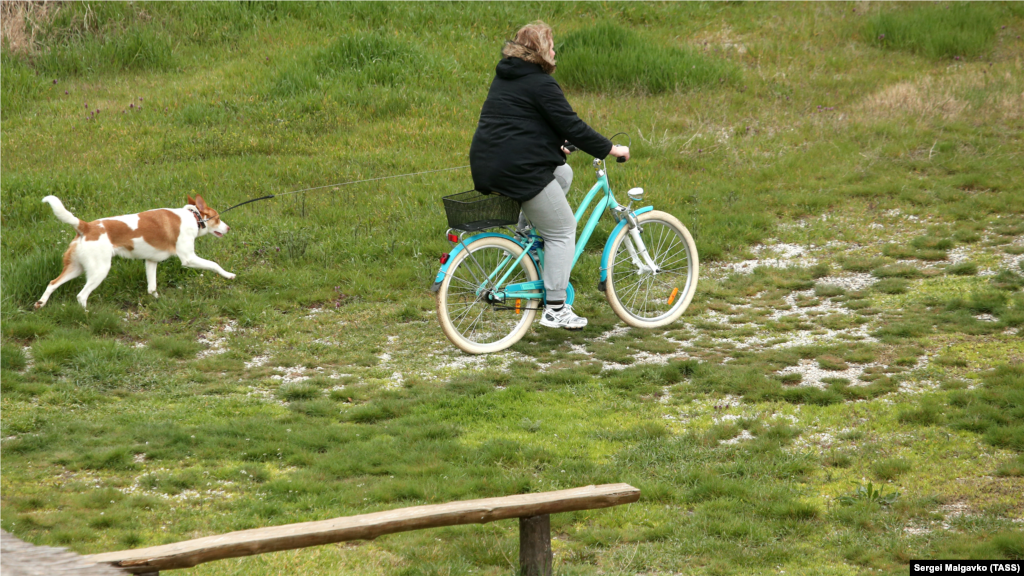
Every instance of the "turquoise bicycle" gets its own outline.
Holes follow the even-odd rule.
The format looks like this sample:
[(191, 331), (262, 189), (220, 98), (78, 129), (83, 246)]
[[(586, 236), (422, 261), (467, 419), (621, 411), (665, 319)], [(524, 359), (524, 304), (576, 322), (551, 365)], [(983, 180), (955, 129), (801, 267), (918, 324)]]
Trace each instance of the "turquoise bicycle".
[[(444, 198), (450, 228), (446, 235), (454, 248), (440, 258), (442, 264), (432, 289), (437, 293), (438, 318), (444, 333), (459, 349), (472, 354), (492, 353), (508, 348), (523, 338), (544, 303), (544, 288), (541, 274), (544, 264), (543, 241), (532, 229), (524, 234), (513, 231), (519, 215), (519, 203), (498, 195), (484, 195), (471, 191)], [(628, 191), (629, 204), (619, 204), (612, 193), (604, 160), (594, 159), (597, 181), (575, 211), (576, 222), (582, 222), (587, 209), (597, 200), (576, 245), (574, 268), (603, 215), (609, 214), (617, 223), (605, 245), (601, 260), (599, 285), (615, 313), (630, 326), (646, 328), (662, 327), (678, 319), (695, 295), (698, 273), (698, 254), (691, 234), (677, 218), (648, 206), (633, 210), (633, 204), (644, 197), (641, 187)], [(565, 302), (573, 304), (575, 292), (570, 283)]]

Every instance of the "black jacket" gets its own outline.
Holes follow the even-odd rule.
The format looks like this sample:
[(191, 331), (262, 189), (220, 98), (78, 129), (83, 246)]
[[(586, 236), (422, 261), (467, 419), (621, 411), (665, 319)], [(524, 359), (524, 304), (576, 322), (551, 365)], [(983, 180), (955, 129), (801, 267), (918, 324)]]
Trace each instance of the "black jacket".
[(612, 147), (612, 143), (581, 120), (570, 106), (557, 82), (538, 65), (515, 57), (506, 57), (499, 62), (471, 144), (470, 161), (475, 190), (486, 193), (496, 192), (522, 202), (531, 199), (553, 180), (553, 170), (566, 162), (561, 148), (563, 142), (567, 140), (592, 156), (605, 159)]

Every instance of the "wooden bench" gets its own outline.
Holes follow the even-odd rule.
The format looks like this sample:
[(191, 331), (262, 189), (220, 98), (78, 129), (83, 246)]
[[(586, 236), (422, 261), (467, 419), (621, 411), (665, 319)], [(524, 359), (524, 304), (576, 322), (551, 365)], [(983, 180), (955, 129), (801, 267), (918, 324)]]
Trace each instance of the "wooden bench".
[(557, 491), (420, 506), (354, 516), (240, 531), (147, 548), (97, 554), (85, 557), (89, 561), (111, 565), (134, 574), (157, 574), (162, 570), (186, 568), (210, 561), (354, 540), (373, 539), (381, 535), (437, 527), (489, 522), (513, 518), (520, 519), (520, 573), (529, 576), (549, 576), (552, 572), (552, 558), (549, 515), (553, 513), (602, 508), (634, 502), (640, 498), (640, 489), (621, 483), (584, 487)]

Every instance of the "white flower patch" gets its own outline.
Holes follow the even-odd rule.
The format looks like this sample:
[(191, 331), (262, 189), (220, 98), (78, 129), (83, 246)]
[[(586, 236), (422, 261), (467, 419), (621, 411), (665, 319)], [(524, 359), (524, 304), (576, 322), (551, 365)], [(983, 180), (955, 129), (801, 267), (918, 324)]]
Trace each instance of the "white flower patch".
[(264, 355), (262, 356), (254, 357), (252, 361), (248, 362), (245, 362), (245, 368), (249, 369), (263, 366), (269, 361), (270, 357), (269, 355)]
[(968, 515), (969, 507), (966, 503), (954, 503), (950, 504), (939, 506), (939, 511), (948, 519), (954, 519), (959, 517)]
[[(1015, 254), (1003, 253), (1001, 256), (1002, 260), (1001, 267), (1016, 272), (1022, 272), (1021, 266), (1021, 262), (1024, 262), (1024, 254)], [(1015, 243), (1014, 246), (1022, 246), (1018, 243)]]
[(829, 449), (840, 441), (833, 433), (827, 432), (820, 432), (805, 437), (802, 436), (793, 441), (793, 447), (796, 451), (807, 449), (812, 449), (818, 452)]
[(141, 483), (147, 476), (170, 471), (166, 468), (160, 468), (156, 470), (147, 471), (136, 477), (130, 486), (117, 488), (117, 490), (126, 495), (141, 494), (175, 502), (185, 502), (198, 499), (213, 498), (229, 499), (235, 496), (222, 488), (233, 485), (233, 482), (225, 481), (213, 481), (207, 482), (207, 486), (213, 486), (215, 482), (219, 487), (206, 490), (189, 489), (173, 495), (142, 487)]
[(686, 424), (711, 412), (716, 412), (734, 407), (740, 406), (741, 402), (741, 398), (736, 396), (727, 395), (723, 398), (712, 398), (698, 399), (691, 402), (679, 410), (677, 414), (668, 414), (664, 415), (664, 419), (682, 424)]
[(795, 373), (801, 375), (802, 379), (799, 385), (804, 386), (812, 386), (819, 389), (826, 389), (828, 384), (821, 380), (829, 378), (844, 378), (850, 381), (852, 385), (856, 385), (857, 380), (863, 373), (865, 368), (869, 366), (877, 366), (877, 364), (870, 364), (862, 366), (854, 365), (845, 370), (823, 370), (814, 360), (801, 359), (797, 365), (786, 367), (778, 372), (783, 375)]
[(31, 346), (23, 346), (22, 350), (26, 358), (26, 362), (25, 367), (23, 371), (27, 373), (33, 368), (34, 364), (34, 358), (32, 354), (32, 350)]
[(609, 330), (594, 338), (594, 341), (599, 342), (606, 342), (611, 338), (616, 336), (623, 335), (629, 332), (631, 328), (628, 326), (624, 325), (622, 326), (618, 326)]
[(817, 263), (816, 259), (808, 255), (808, 249), (802, 246), (791, 244), (777, 243), (768, 245), (763, 244), (754, 246), (751, 250), (760, 258), (736, 263), (724, 264), (723, 269), (727, 271), (748, 274), (758, 267), (762, 266), (779, 268), (800, 267), (813, 265)]
[(940, 385), (938, 382), (931, 380), (911, 381), (913, 380), (905, 380), (899, 383), (899, 390), (901, 393), (916, 394), (937, 390)]
[(973, 250), (968, 246), (957, 246), (947, 252), (947, 259), (953, 264), (959, 264), (970, 260), (973, 256)]
[(826, 279), (819, 282), (825, 286), (837, 286), (849, 291), (859, 291), (872, 285), (877, 280), (870, 273), (845, 273), (837, 276), (830, 276)]
[(294, 367), (290, 368), (286, 367), (275, 367), (273, 370), (283, 372), (285, 373), (282, 375), (272, 375), (270, 378), (274, 380), (280, 380), (284, 384), (291, 384), (301, 382), (310, 379), (310, 376), (305, 375), (305, 368), (301, 367)]
[(383, 388), (386, 390), (390, 390), (398, 388), (402, 386), (405, 380), (405, 379), (402, 373), (396, 371), (389, 377), (388, 382)]
[(224, 346), (227, 340), (226, 337), (217, 338), (213, 335), (209, 333), (201, 333), (197, 339), (198, 343), (206, 346), (206, 349), (199, 351), (197, 355), (197, 359), (202, 359), (207, 357), (224, 353), (229, 350)]
[[(217, 334), (213, 332), (204, 332), (195, 340), (207, 348), (203, 349), (196, 356), (199, 360), (227, 352), (226, 341), (227, 343), (227, 336), (223, 336), (217, 337)], [(238, 323), (230, 319), (225, 325), (220, 327), (221, 332), (228, 334), (237, 330)]]
[(691, 359), (692, 357), (687, 352), (683, 351), (668, 353), (652, 353), (644, 351), (637, 351), (633, 356), (634, 362), (630, 364), (622, 364), (605, 361), (602, 367), (607, 370), (621, 370), (626, 368), (649, 364), (663, 365), (674, 359)]
[(933, 530), (929, 527), (913, 523), (909, 523), (903, 528), (904, 533), (912, 536), (925, 535), (930, 534)]
[(755, 437), (748, 430), (744, 429), (735, 437), (731, 439), (721, 441), (720, 444), (727, 445), (733, 445), (738, 444), (741, 442), (747, 441), (755, 439)]
[(270, 390), (255, 388), (251, 388), (249, 392), (247, 392), (246, 396), (261, 402), (276, 404), (280, 406), (287, 406), (286, 402), (277, 398), (274, 393)]
[[(789, 414), (774, 413), (771, 415), (771, 419), (776, 420), (785, 420), (794, 425), (798, 423), (798, 419), (796, 416)], [(798, 404), (795, 408), (797, 410), (801, 409)]]

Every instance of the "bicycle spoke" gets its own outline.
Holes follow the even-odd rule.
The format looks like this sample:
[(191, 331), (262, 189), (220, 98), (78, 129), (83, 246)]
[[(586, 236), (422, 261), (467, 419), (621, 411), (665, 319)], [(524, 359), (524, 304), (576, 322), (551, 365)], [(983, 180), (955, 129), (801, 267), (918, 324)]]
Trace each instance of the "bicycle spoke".
[[(627, 314), (642, 320), (653, 320), (672, 311), (683, 299), (675, 300), (677, 294), (690, 286), (691, 256), (687, 242), (673, 225), (657, 220), (642, 222), (639, 244), (625, 232), (619, 241), (614, 258), (609, 266), (616, 300)], [(641, 243), (657, 272), (648, 271), (646, 265), (638, 267), (636, 261), (630, 254), (627, 245), (628, 241), (634, 243), (639, 252)]]
[(487, 310), (486, 307), (482, 307), (480, 312), (466, 330), (467, 333), (473, 333), (474, 327), (483, 315)]
[(532, 278), (522, 259), (515, 265), (518, 254), (500, 245), (488, 244), (486, 239), (482, 245), (477, 245), (458, 258), (444, 293), (445, 305), (443, 309), (450, 326), (463, 342), (481, 345), (496, 343), (514, 333), (522, 323), (531, 319), (537, 307), (525, 306), (516, 307), (514, 302), (500, 302), (491, 298), (495, 285), (504, 275), (509, 274), (504, 285), (525, 283)]

